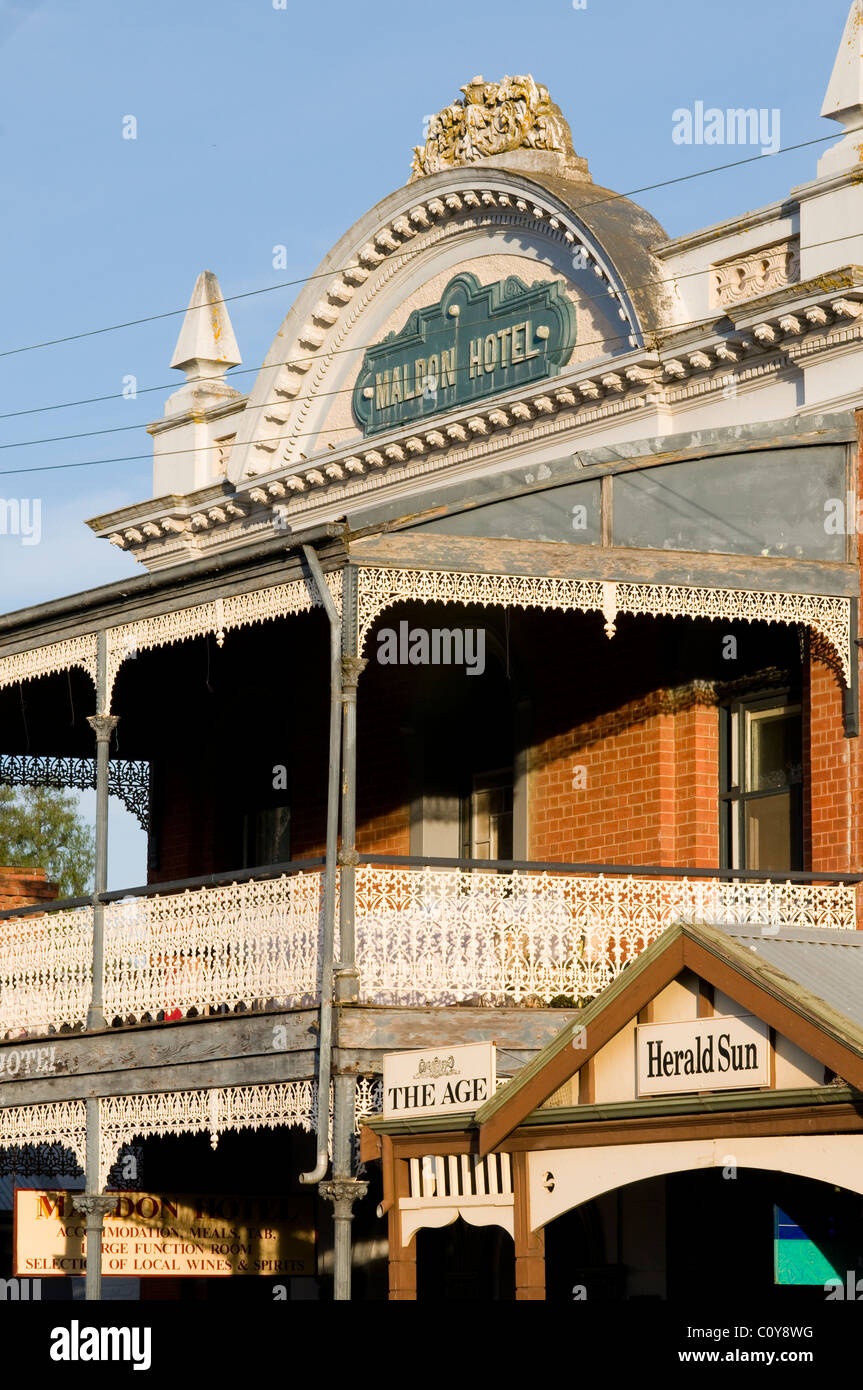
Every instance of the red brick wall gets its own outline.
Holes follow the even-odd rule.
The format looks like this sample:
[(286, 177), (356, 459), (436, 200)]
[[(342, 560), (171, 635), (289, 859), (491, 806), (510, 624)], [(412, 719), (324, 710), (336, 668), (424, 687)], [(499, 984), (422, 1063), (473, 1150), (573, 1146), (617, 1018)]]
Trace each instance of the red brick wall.
[[(530, 858), (548, 861), (710, 867), (718, 864), (718, 716), (716, 708), (699, 706), (685, 693), (672, 702), (657, 692), (538, 744), (533, 753), (530, 795)], [(584, 768), (584, 787), (572, 787), (577, 768)], [(670, 712), (667, 706), (684, 705)]]
[(851, 867), (851, 740), (844, 738), (842, 718), (842, 693), (836, 675), (818, 660), (812, 659), (809, 664), (807, 693), (804, 702), (804, 729), (808, 725), (808, 780), (805, 790), (806, 836), (809, 848), (808, 867), (813, 871), (849, 871)]
[[(538, 737), (531, 754), (528, 857), (540, 861), (665, 865), (678, 868), (719, 866), (719, 721), (717, 707), (692, 687), (672, 693), (656, 691), (568, 729), (561, 720), (555, 733)], [(844, 738), (841, 688), (834, 672), (813, 656), (804, 685), (804, 863), (809, 870), (828, 872), (853, 871), (861, 868), (861, 774), (859, 740)], [(358, 852), (407, 855), (410, 851), (408, 743), (399, 725), (408, 716), (394, 689), (386, 698), (368, 671), (359, 684)], [(216, 829), (225, 807), (231, 805), (230, 766), (200, 760), (191, 765), (167, 763), (161, 777), (160, 860), (155, 879), (164, 881), (237, 867), (237, 850), (220, 849)], [(326, 805), (326, 741), (323, 721), (315, 737), (298, 738), (293, 748), (292, 851), (295, 858), (323, 855)], [(575, 769), (585, 769), (585, 786), (573, 788)], [(56, 895), (43, 886), (36, 898)]]
[(58, 884), (46, 880), (46, 870), (39, 868), (0, 867), (0, 911), (52, 901), (58, 897)]
[[(688, 654), (692, 637), (661, 647), (661, 624), (633, 627), (634, 645), (615, 647), (569, 644), (562, 617), (532, 614), (519, 618), (523, 631), (513, 631), (513, 647), (531, 673), (534, 743), (530, 759), (527, 857), (539, 861), (662, 865), (711, 869), (719, 864), (719, 715), (711, 693), (691, 677), (716, 678), (705, 658)], [(290, 766), (293, 857), (322, 856), (325, 836), (328, 712), (324, 640), (314, 652), (317, 684), (290, 718), (279, 719), (270, 738), (238, 749), (227, 720), (223, 744), (218, 727), (196, 726), (193, 746), (166, 748), (159, 779), (157, 817), (161, 856), (153, 878), (163, 881), (234, 868), (241, 862), (235, 823), (243, 808), (239, 770), (253, 763), (259, 788), (266, 789), (274, 759)], [(437, 770), (447, 745), (462, 732), (467, 741), (450, 750), (447, 776), (497, 707), (508, 710), (512, 692), (502, 685), (484, 694), (485, 706), (445, 707), (438, 725), (430, 730), (418, 705), (416, 674), (411, 668), (382, 667), (371, 659), (358, 685), (358, 848), (361, 853), (410, 854), (411, 748), (423, 751), (427, 772)], [(841, 687), (833, 671), (813, 657), (804, 684), (804, 839), (807, 869), (833, 872), (863, 868), (863, 784), (859, 740), (843, 738)], [(662, 688), (676, 659), (688, 671), (676, 689)], [(585, 786), (572, 787), (576, 768), (585, 770)]]
[(405, 805), (378, 816), (373, 817), (358, 825), (356, 840), (357, 851), (362, 854), (381, 854), (408, 855), (410, 851), (410, 807)]
[[(661, 858), (660, 828), (655, 815), (660, 759), (660, 730), (657, 716), (648, 714), (642, 701), (598, 717), (579, 727), (555, 736), (534, 748), (530, 795), (530, 858), (541, 861), (628, 862), (656, 863)], [(572, 788), (578, 768), (584, 768), (583, 789)]]
[(673, 789), (668, 799), (673, 801), (673, 816), (675, 827), (675, 867), (710, 867), (719, 865), (719, 717), (717, 707), (696, 700), (688, 706), (678, 711), (674, 717), (675, 735), (675, 777)]
[(229, 792), (223, 779), (221, 786), (213, 785), (207, 768), (187, 759), (183, 763), (166, 760), (159, 772), (158, 796), (159, 852), (158, 869), (150, 873), (149, 880), (167, 882), (238, 867), (236, 862), (218, 864), (215, 851), (214, 826), (219, 807), (229, 805)]

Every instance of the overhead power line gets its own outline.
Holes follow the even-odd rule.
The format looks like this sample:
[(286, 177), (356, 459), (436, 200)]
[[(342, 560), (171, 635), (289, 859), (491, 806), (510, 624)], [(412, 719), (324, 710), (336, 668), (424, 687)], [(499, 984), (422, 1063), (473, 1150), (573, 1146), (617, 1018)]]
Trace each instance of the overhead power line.
[[(0, 413), (0, 420), (11, 419), (34, 414), (123, 399), (130, 399), (121, 391), (101, 395)], [(623, 286), (627, 294), (649, 286), (674, 285), (685, 279), (702, 277), (707, 271), (702, 267), (695, 270)], [(258, 374), (264, 369), (262, 364), (253, 367), (233, 369), (214, 375), (200, 378), (201, 382), (232, 380), (241, 376)], [(807, 244), (806, 250), (810, 251), (851, 239), (858, 239), (861, 235), (860, 230)], [(143, 387), (136, 386), (134, 399), (145, 394), (180, 389), (176, 380)], [(607, 287), (604, 293), (580, 296), (588, 302), (606, 303), (609, 298)], [(374, 344), (363, 343), (342, 349), (332, 349), (332, 355), (343, 352), (366, 350)], [(699, 321), (666, 326), (666, 332), (695, 325)], [(621, 334), (612, 337), (585, 341), (590, 342), (604, 342), (629, 335)], [(268, 365), (275, 367), (289, 365), (285, 360)], [(68, 435), (57, 437), (61, 439), (85, 436)], [(54, 441), (22, 441), (23, 444)], [(297, 396), (294, 401), (310, 399), (304, 396)], [(313, 361), (309, 358), (292, 359), (298, 361)], [(331, 392), (316, 395), (337, 394), (342, 392)], [(264, 404), (277, 404), (275, 401)]]
[[(797, 150), (838, 139), (835, 131), (826, 135), (780, 148), (773, 152), (745, 157), (706, 169), (662, 180), (621, 193), (608, 196), (583, 205), (575, 211), (577, 216), (595, 206), (632, 197), (638, 194), (671, 186)], [(21, 354), (109, 333), (184, 314), (188, 308), (187, 304), (181, 308), (138, 317), (117, 323), (0, 351), (0, 358)], [(225, 304), (324, 278), (328, 279), (341, 271), (332, 269), (326, 272), (317, 272), (295, 279), (228, 296), (208, 302)]]

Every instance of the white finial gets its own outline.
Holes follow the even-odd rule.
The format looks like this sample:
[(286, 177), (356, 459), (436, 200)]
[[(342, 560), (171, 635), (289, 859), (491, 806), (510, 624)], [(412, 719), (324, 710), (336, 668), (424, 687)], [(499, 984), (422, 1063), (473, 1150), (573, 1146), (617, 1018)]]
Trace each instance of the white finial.
[(239, 365), (242, 361), (229, 316), (216, 275), (208, 270), (199, 275), (194, 288), (170, 365), (174, 368), (185, 370), (189, 382), (202, 378), (222, 375), (228, 367)]
[(836, 57), (821, 112), (821, 116), (838, 121), (845, 129), (845, 135), (836, 145), (829, 148), (818, 161), (818, 176), (822, 177), (841, 173), (852, 168), (863, 169), (863, 0), (853, 0)]

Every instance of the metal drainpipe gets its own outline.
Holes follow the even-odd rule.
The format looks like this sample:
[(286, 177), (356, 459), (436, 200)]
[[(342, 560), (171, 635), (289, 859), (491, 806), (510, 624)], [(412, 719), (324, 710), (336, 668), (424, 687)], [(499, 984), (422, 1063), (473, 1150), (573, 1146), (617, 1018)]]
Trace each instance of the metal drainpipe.
[[(342, 840), (340, 856), (340, 960), (335, 973), (336, 1005), (350, 1004), (358, 999), (358, 977), (355, 940), (356, 834), (356, 764), (357, 742), (356, 704), (358, 678), (366, 663), (357, 653), (357, 577), (355, 568), (347, 566), (343, 580), (343, 615), (344, 653), (342, 663), (343, 718), (342, 751)], [(355, 1111), (356, 1076), (348, 1071), (334, 1080), (333, 1181), (322, 1185), (322, 1191), (334, 1204), (334, 1301), (346, 1301), (351, 1299), (351, 1227), (354, 1203), (366, 1195), (368, 1183), (352, 1177), (352, 1146)]]
[(303, 552), (330, 623), (330, 678), (331, 692), (326, 847), (324, 894), (324, 921), (320, 1015), (318, 1080), (317, 1151), (315, 1168), (300, 1175), (300, 1183), (307, 1185), (317, 1184), (326, 1176), (329, 1160), (329, 1101), (332, 1041), (334, 935), (341, 750), (342, 697), (341, 661), (342, 649), (342, 625), (315, 551), (310, 545), (303, 545)]

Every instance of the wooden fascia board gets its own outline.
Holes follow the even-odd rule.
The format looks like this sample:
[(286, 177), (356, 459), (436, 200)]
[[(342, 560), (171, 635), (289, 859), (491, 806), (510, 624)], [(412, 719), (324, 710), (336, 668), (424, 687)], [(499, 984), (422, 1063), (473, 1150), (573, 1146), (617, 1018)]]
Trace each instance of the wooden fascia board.
[(542, 541), (489, 536), (456, 536), (441, 532), (403, 531), (377, 533), (351, 543), (350, 561), (362, 568), (391, 568), (424, 571), (447, 571), (673, 584), (696, 588), (815, 593), (847, 597), (856, 594), (859, 578), (856, 565), (845, 561), (826, 561), (619, 547), (574, 546), (564, 541)]
[(647, 1117), (572, 1123), (561, 1120), (556, 1123), (523, 1125), (506, 1138), (506, 1150), (512, 1153), (523, 1150), (540, 1151), (563, 1148), (601, 1147), (640, 1143), (675, 1142), (704, 1138), (731, 1139), (742, 1137), (768, 1137), (863, 1132), (863, 1106), (845, 1103), (844, 1102), (719, 1112), (711, 1110), (674, 1115), (652, 1115)]
[(428, 1155), (471, 1155), (476, 1153), (476, 1140), (475, 1133), (443, 1131), (437, 1133), (385, 1136), (391, 1142), (393, 1159), (420, 1159)]
[[(702, 1098), (688, 1098), (680, 1104), (689, 1108), (670, 1113), (655, 1109), (648, 1115), (614, 1113), (615, 1106), (599, 1107), (603, 1113), (587, 1120), (577, 1113), (579, 1107), (562, 1107), (560, 1111), (534, 1112), (495, 1151), (519, 1152), (698, 1139), (708, 1133), (712, 1138), (761, 1137), (863, 1132), (863, 1097), (848, 1099), (851, 1090), (844, 1086), (833, 1095), (831, 1088), (805, 1088), (799, 1092), (799, 1103), (791, 1099), (792, 1092), (784, 1093), (780, 1104), (769, 1091), (717, 1098), (714, 1105)], [(382, 1135), (381, 1156), (387, 1172), (395, 1160), (421, 1159), (427, 1155), (473, 1154), (476, 1150), (475, 1137), (463, 1132), (441, 1131), (435, 1133)]]

